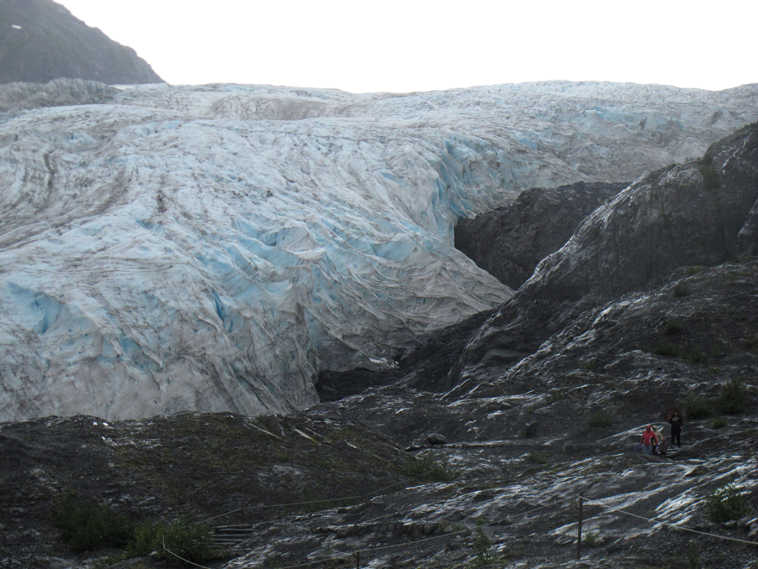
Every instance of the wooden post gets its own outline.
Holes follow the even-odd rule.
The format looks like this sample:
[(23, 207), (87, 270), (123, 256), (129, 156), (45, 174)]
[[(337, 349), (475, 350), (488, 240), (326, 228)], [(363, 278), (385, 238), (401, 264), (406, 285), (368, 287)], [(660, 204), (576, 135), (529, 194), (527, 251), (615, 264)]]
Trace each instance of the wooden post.
[(360, 551), (356, 551), (355, 553), (356, 569), (360, 569)]
[(581, 558), (582, 533), (583, 515), (583, 498), (580, 496), (578, 500), (578, 516), (577, 539), (577, 561)]

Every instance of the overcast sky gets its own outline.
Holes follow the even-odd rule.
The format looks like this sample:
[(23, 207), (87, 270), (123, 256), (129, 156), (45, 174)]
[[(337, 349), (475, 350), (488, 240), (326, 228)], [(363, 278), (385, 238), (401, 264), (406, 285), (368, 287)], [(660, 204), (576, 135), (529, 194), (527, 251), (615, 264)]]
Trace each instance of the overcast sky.
[(210, 0), (57, 0), (88, 25), (99, 28), (112, 39), (135, 49), (164, 80), (175, 85), (220, 82), (337, 88), (354, 92), (385, 91), (402, 92), (553, 79), (622, 81), (717, 89), (758, 82), (756, 36), (757, 0), (559, 0)]

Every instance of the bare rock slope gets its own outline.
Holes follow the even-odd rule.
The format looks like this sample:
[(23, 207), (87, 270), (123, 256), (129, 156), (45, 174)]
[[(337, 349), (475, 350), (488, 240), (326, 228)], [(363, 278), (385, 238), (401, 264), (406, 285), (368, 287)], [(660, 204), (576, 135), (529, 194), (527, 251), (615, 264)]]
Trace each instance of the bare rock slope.
[(44, 82), (58, 78), (79, 78), (114, 84), (159, 83), (163, 80), (130, 48), (112, 41), (98, 29), (89, 27), (75, 17), (63, 6), (51, 0), (3, 0), (0, 4), (0, 83), (17, 82)]

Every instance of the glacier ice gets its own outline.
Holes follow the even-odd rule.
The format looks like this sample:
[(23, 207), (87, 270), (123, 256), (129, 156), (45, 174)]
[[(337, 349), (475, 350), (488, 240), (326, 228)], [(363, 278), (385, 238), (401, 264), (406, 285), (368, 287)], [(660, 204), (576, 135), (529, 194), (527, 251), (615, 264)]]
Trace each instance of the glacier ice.
[(17, 420), (41, 415), (87, 413), (110, 418), (131, 418), (190, 409), (247, 413), (286, 412), (316, 403), (314, 383), (318, 370), (392, 365), (398, 352), (422, 334), (502, 303), (513, 293), (452, 247), (455, 221), (503, 204), (525, 188), (590, 180), (628, 180), (650, 168), (698, 155), (715, 139), (758, 116), (758, 87), (712, 92), (637, 85), (553, 83), (513, 85), (406, 95), (355, 95), (338, 91), (240, 85), (103, 87), (88, 82), (52, 82), (32, 109), (27, 98), (9, 103), (25, 86), (0, 87), (0, 272), (0, 420)]

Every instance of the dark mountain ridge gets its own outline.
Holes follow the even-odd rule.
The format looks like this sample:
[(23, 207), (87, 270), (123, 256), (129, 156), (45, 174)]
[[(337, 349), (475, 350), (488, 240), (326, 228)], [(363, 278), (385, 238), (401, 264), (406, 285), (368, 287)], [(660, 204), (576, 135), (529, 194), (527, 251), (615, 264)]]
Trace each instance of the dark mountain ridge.
[(98, 29), (89, 27), (75, 17), (63, 6), (51, 0), (1, 0), (0, 5), (0, 83), (17, 82), (45, 82), (59, 78), (80, 78), (110, 84), (162, 83), (161, 79), (144, 60), (139, 57), (133, 49), (114, 42)]

